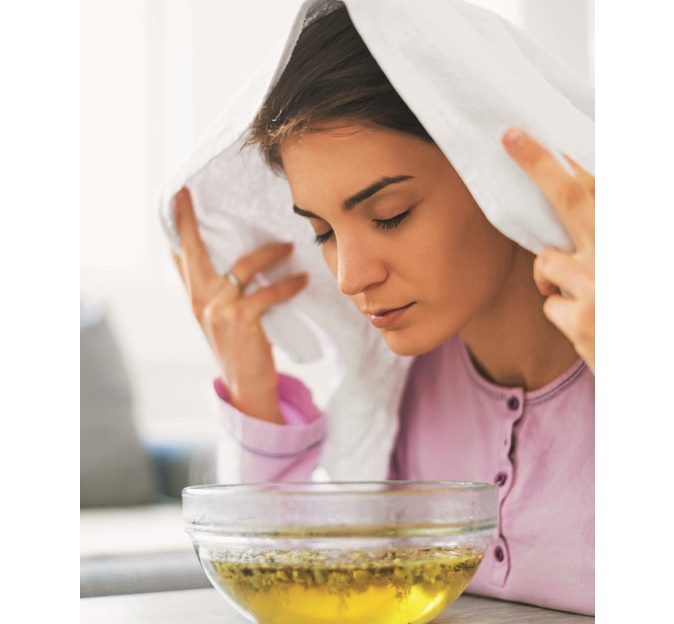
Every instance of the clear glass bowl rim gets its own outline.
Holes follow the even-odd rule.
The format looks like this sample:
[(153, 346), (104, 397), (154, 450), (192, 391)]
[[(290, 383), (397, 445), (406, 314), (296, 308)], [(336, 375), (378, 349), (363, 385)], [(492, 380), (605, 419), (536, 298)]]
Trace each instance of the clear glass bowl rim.
[[(487, 490), (496, 490), (496, 486), (490, 483), (469, 481), (423, 480), (385, 480), (379, 481), (368, 480), (364, 481), (277, 481), (229, 484), (210, 484), (187, 486), (182, 491), (183, 495), (194, 495), (199, 496), (236, 493), (255, 494), (262, 494), (279, 493), (287, 495), (311, 495), (313, 490), (320, 494), (341, 495), (383, 495), (395, 493), (419, 494), (423, 493), (428, 494), (430, 490), (444, 489), (448, 491), (462, 490), (466, 491)], [(348, 486), (369, 486), (376, 486), (380, 489), (348, 489)], [(331, 490), (326, 488), (337, 485), (346, 487), (337, 490)], [(270, 486), (279, 487), (279, 489), (266, 489)], [(398, 487), (381, 488), (388, 485)]]
[(493, 484), (468, 481), (416, 481), (388, 480), (384, 481), (294, 481), (203, 485), (186, 487), (183, 491), (183, 514), (186, 530), (194, 536), (198, 534), (243, 535), (318, 535), (395, 534), (466, 533), (494, 528), (497, 523), (498, 491)]

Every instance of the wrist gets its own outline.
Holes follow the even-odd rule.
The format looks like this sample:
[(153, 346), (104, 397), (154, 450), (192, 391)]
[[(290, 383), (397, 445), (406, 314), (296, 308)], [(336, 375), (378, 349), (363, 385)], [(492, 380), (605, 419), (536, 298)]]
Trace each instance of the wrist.
[(239, 400), (233, 398), (229, 401), (233, 407), (245, 414), (254, 418), (268, 422), (278, 424), (286, 424), (277, 401), (274, 403), (267, 403), (257, 400), (253, 401)]
[(227, 384), (219, 377), (214, 382), (214, 387), (219, 397), (246, 415), (266, 421), (278, 424), (286, 424), (280, 408), (277, 384), (273, 383), (273, 387), (261, 390), (258, 384), (254, 393), (243, 391), (235, 383)]

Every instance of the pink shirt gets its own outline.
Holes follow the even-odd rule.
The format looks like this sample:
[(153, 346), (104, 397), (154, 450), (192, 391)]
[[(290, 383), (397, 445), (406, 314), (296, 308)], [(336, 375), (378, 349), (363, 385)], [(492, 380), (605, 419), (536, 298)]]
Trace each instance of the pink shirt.
[[(491, 482), (499, 485), (499, 524), (486, 555), (466, 592), (590, 615), (594, 615), (594, 377), (581, 358), (550, 384), (533, 392), (493, 384), (477, 372), (463, 343), (457, 336), (433, 351), (416, 358), (409, 373), (400, 409), (400, 429), (391, 461), (389, 478), (412, 480), (452, 480)], [(279, 396), (286, 425), (270, 423), (245, 415), (227, 403), (227, 390), (220, 379), (214, 383), (221, 400), (223, 425), (240, 444), (241, 481), (309, 480), (318, 461), (325, 432), (325, 417), (314, 405), (309, 391), (299, 380), (279, 374)]]

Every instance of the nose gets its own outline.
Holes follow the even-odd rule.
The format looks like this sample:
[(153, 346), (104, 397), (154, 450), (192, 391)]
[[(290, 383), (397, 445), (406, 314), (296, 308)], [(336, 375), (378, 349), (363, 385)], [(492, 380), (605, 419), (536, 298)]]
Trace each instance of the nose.
[(338, 286), (341, 292), (348, 296), (354, 296), (364, 291), (371, 286), (385, 281), (388, 275), (388, 269), (385, 261), (363, 241), (343, 239), (337, 242), (336, 271)]

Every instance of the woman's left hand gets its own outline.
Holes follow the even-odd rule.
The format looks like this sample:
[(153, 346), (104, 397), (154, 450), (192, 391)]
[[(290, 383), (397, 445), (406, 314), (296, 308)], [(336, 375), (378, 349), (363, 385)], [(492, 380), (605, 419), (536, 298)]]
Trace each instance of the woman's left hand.
[(552, 204), (575, 245), (574, 252), (565, 252), (552, 247), (546, 248), (536, 257), (534, 264), (534, 280), (539, 291), (547, 298), (543, 306), (544, 315), (567, 336), (580, 356), (584, 359), (593, 372), (595, 367), (594, 323), (595, 309), (594, 250), (594, 177), (583, 169), (568, 156), (563, 154), (576, 175), (570, 175), (547, 150), (521, 129), (512, 127), (503, 135), (503, 143), (511, 157), (525, 170)]

